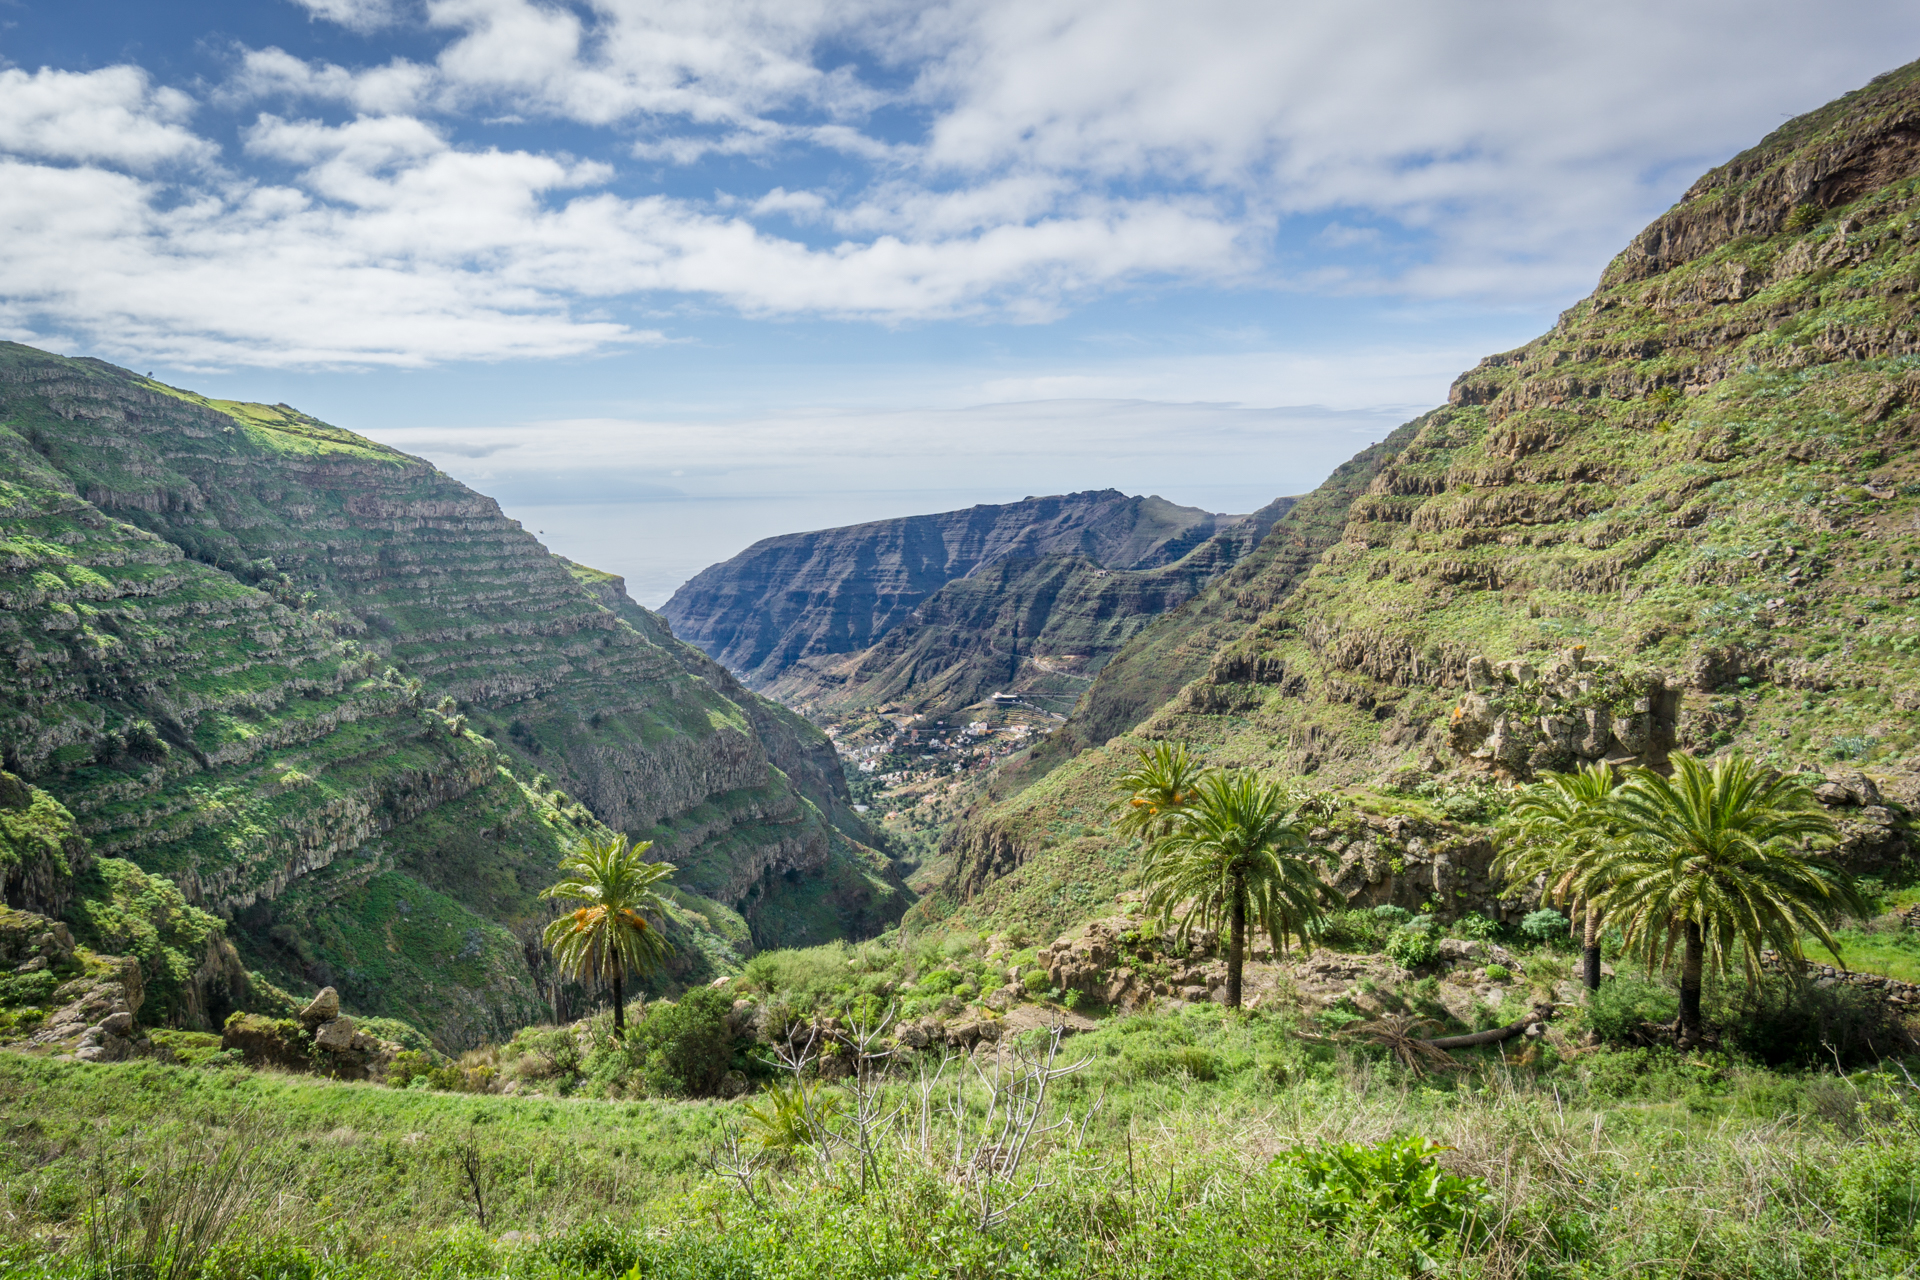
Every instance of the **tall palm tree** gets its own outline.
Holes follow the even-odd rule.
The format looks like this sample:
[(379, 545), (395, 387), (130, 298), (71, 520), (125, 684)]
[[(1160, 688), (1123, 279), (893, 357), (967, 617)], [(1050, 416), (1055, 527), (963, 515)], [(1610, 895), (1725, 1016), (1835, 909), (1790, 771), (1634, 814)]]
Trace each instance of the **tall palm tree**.
[(1847, 876), (1836, 866), (1805, 851), (1812, 843), (1830, 841), (1835, 831), (1802, 777), (1764, 769), (1738, 754), (1707, 765), (1680, 754), (1670, 780), (1646, 768), (1636, 769), (1617, 798), (1624, 837), (1609, 862), (1596, 900), (1624, 933), (1628, 950), (1652, 965), (1666, 963), (1678, 948), (1681, 956), (1680, 1039), (1685, 1046), (1701, 1040), (1701, 993), (1705, 968), (1726, 972), (1737, 947), (1749, 987), (1759, 980), (1759, 951), (1770, 946), (1784, 959), (1802, 960), (1801, 934), (1811, 934), (1839, 961), (1839, 951), (1827, 921), (1836, 909), (1864, 915), (1864, 905)]
[(1615, 803), (1623, 783), (1605, 763), (1596, 762), (1571, 773), (1544, 772), (1539, 782), (1521, 792), (1509, 814), (1506, 835), (1512, 843), (1500, 860), (1509, 885), (1516, 888), (1546, 878), (1546, 899), (1558, 905), (1584, 907), (1583, 946), (1583, 983), (1590, 991), (1599, 989), (1601, 975), (1599, 933), (1602, 914), (1592, 901), (1620, 828)]
[(1115, 780), (1122, 797), (1111, 808), (1119, 815), (1113, 824), (1121, 833), (1153, 841), (1169, 834), (1178, 815), (1197, 798), (1199, 782), (1210, 771), (1192, 756), (1186, 745), (1160, 742), (1138, 749), (1135, 766)]
[(650, 841), (630, 846), (625, 835), (606, 837), (586, 836), (559, 866), (565, 878), (543, 891), (542, 896), (585, 904), (549, 923), (542, 938), (562, 971), (577, 979), (609, 979), (613, 993), (615, 1038), (624, 1038), (624, 977), (629, 969), (646, 973), (671, 950), (660, 927), (647, 916), (664, 917), (666, 902), (653, 887), (675, 871), (674, 864), (646, 862), (644, 854), (652, 847)]
[(1212, 929), (1224, 918), (1229, 932), (1227, 1005), (1240, 1008), (1248, 923), (1267, 929), (1277, 951), (1284, 951), (1290, 935), (1308, 947), (1323, 922), (1332, 893), (1315, 867), (1297, 795), (1287, 787), (1247, 771), (1215, 772), (1199, 777), (1193, 798), (1179, 809), (1169, 831), (1151, 845), (1145, 871), (1151, 890), (1148, 906), (1170, 922), (1178, 908), (1183, 937), (1195, 924)]

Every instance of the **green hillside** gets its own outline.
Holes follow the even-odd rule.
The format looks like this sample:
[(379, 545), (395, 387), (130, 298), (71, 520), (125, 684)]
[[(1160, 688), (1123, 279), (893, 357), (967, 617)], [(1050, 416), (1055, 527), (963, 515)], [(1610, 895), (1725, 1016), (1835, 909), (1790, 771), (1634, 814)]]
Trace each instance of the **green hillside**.
[(659, 624), (633, 625), (487, 499), (418, 460), (281, 406), (211, 401), (111, 367), (0, 345), (0, 638), (13, 663), (0, 681), (0, 746), (7, 769), (60, 801), (94, 855), (124, 859), (177, 885), (188, 902), (221, 918), (248, 965), (293, 990), (336, 984), (356, 1011), (408, 1016), (453, 1045), (509, 1030), (548, 1008), (527, 942), (549, 912), (536, 896), (564, 846), (601, 824), (655, 842), (722, 926), (711, 945), (687, 949), (688, 978), (749, 948), (758, 921), (773, 941), (816, 941), (880, 925), (905, 905), (854, 813), (825, 737), (727, 681), (723, 690)]
[[(1434, 810), (1433, 799), (1470, 794), (1476, 779), (1520, 779), (1587, 758), (1660, 761), (1668, 750), (1746, 751), (1787, 768), (1866, 769), (1890, 800), (1912, 803), (1920, 767), (1920, 618), (1920, 336), (1912, 320), (1920, 273), (1920, 154), (1911, 145), (1920, 76), (1909, 66), (1789, 124), (1701, 180), (1612, 263), (1597, 290), (1533, 343), (1486, 360), (1455, 383), (1449, 405), (1418, 418), (1346, 473), (1364, 492), (1326, 490), (1309, 501), (1338, 532), (1297, 559), (1271, 555), (1285, 520), (1258, 555), (1114, 657), (1046, 757), (1009, 776), (948, 838), (958, 867), (939, 908), (994, 912), (989, 896), (1097, 900), (1119, 883), (1084, 834), (1137, 742), (1168, 737), (1201, 745), (1212, 758), (1381, 796), (1377, 806), (1404, 811), (1398, 838), (1459, 848), (1463, 866), (1485, 866), (1473, 824)], [(1905, 849), (1897, 817), (1868, 807), (1865, 870)], [(1465, 883), (1453, 908), (1499, 906)], [(1393, 875), (1429, 886), (1439, 872), (1422, 864)]]

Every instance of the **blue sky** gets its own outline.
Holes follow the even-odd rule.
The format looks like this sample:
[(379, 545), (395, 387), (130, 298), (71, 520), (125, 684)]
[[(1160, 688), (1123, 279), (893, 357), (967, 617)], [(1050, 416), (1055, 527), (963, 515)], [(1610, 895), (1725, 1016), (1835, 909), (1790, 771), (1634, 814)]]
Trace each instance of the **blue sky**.
[(555, 548), (624, 573), (654, 603), (680, 578), (766, 532), (1107, 485), (1231, 511), (1309, 487), (1356, 448), (1443, 396), (1449, 380), (1481, 355), (1525, 342), (1590, 287), (1608, 258), (1703, 171), (1781, 123), (1920, 53), (1920, 23), (1906, 0), (1573, 3), (1167, 0), (265, 0), (196, 4), (0, 0), (0, 336), (113, 360), (210, 393), (287, 402), (430, 457), (546, 530)]

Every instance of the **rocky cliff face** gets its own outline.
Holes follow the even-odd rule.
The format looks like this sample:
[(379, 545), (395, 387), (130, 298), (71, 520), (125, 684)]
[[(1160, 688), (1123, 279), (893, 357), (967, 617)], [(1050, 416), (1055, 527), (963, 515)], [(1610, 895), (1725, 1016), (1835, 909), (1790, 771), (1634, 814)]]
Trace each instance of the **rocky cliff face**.
[(1107, 570), (1146, 569), (1174, 563), (1240, 519), (1177, 506), (1156, 497), (1130, 497), (1109, 489), (767, 539), (692, 578), (661, 610), (678, 636), (702, 649), (758, 690), (770, 687), (798, 663), (829, 664), (866, 649), (904, 623), (941, 587), (1003, 562), (1059, 555), (1080, 556)]
[[(1566, 312), (1552, 331), (1461, 376), (1447, 405), (1402, 428), (1340, 513), (1340, 528), (1300, 575), (1275, 560), (1251, 560), (1164, 624), (1201, 616), (1218, 621), (1180, 634), (1190, 682), (1109, 749), (1094, 726), (1074, 727), (1080, 755), (1030, 790), (979, 810), (953, 839), (959, 863), (949, 902), (1015, 875), (1066, 889), (1086, 877), (1072, 819), (1098, 813), (1113, 776), (1143, 737), (1191, 740), (1216, 759), (1342, 786), (1401, 792), (1437, 775), (1446, 786), (1525, 777), (1584, 758), (1659, 761), (1668, 750), (1746, 750), (1786, 768), (1862, 768), (1902, 790), (1920, 766), (1920, 684), (1914, 602), (1920, 569), (1920, 327), (1913, 322), (1920, 262), (1920, 63), (1791, 123), (1699, 182), (1609, 267), (1595, 293)], [(1117, 682), (1130, 661), (1125, 651), (1102, 675)]]
[[(768, 742), (776, 714), (731, 698), (661, 626), (634, 626), (488, 500), (415, 459), (286, 408), (208, 400), (91, 360), (67, 360), (8, 343), (0, 348), (0, 634), (12, 671), (0, 680), (0, 747), (7, 766), (65, 804), (95, 854), (124, 858), (177, 884), (191, 903), (229, 918), (249, 960), (305, 982), (333, 970), (344, 996), (474, 1035), (516, 1024), (541, 1008), (521, 939), (545, 912), (534, 896), (564, 845), (595, 822), (658, 841), (723, 918), (774, 885), (795, 885), (829, 866), (831, 849), (860, 846), (825, 740), (791, 717)], [(397, 971), (387, 959), (428, 902), (434, 923)], [(886, 914), (883, 875), (854, 912)]]

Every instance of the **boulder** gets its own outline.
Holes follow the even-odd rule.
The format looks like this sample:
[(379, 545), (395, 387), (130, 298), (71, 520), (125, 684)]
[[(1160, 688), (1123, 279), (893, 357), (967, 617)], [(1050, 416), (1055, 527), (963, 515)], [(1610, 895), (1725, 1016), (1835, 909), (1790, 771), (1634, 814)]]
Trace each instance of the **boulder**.
[(1575, 752), (1585, 759), (1598, 759), (1606, 754), (1613, 735), (1613, 719), (1611, 713), (1604, 708), (1585, 708), (1578, 713), (1579, 723), (1573, 747)]
[(341, 1007), (339, 995), (335, 988), (328, 986), (320, 990), (309, 1005), (299, 1013), (299, 1020), (310, 1029), (339, 1017)]
[(354, 1049), (355, 1027), (354, 1020), (346, 1016), (340, 1016), (322, 1023), (314, 1031), (314, 1044), (321, 1049), (337, 1053)]

